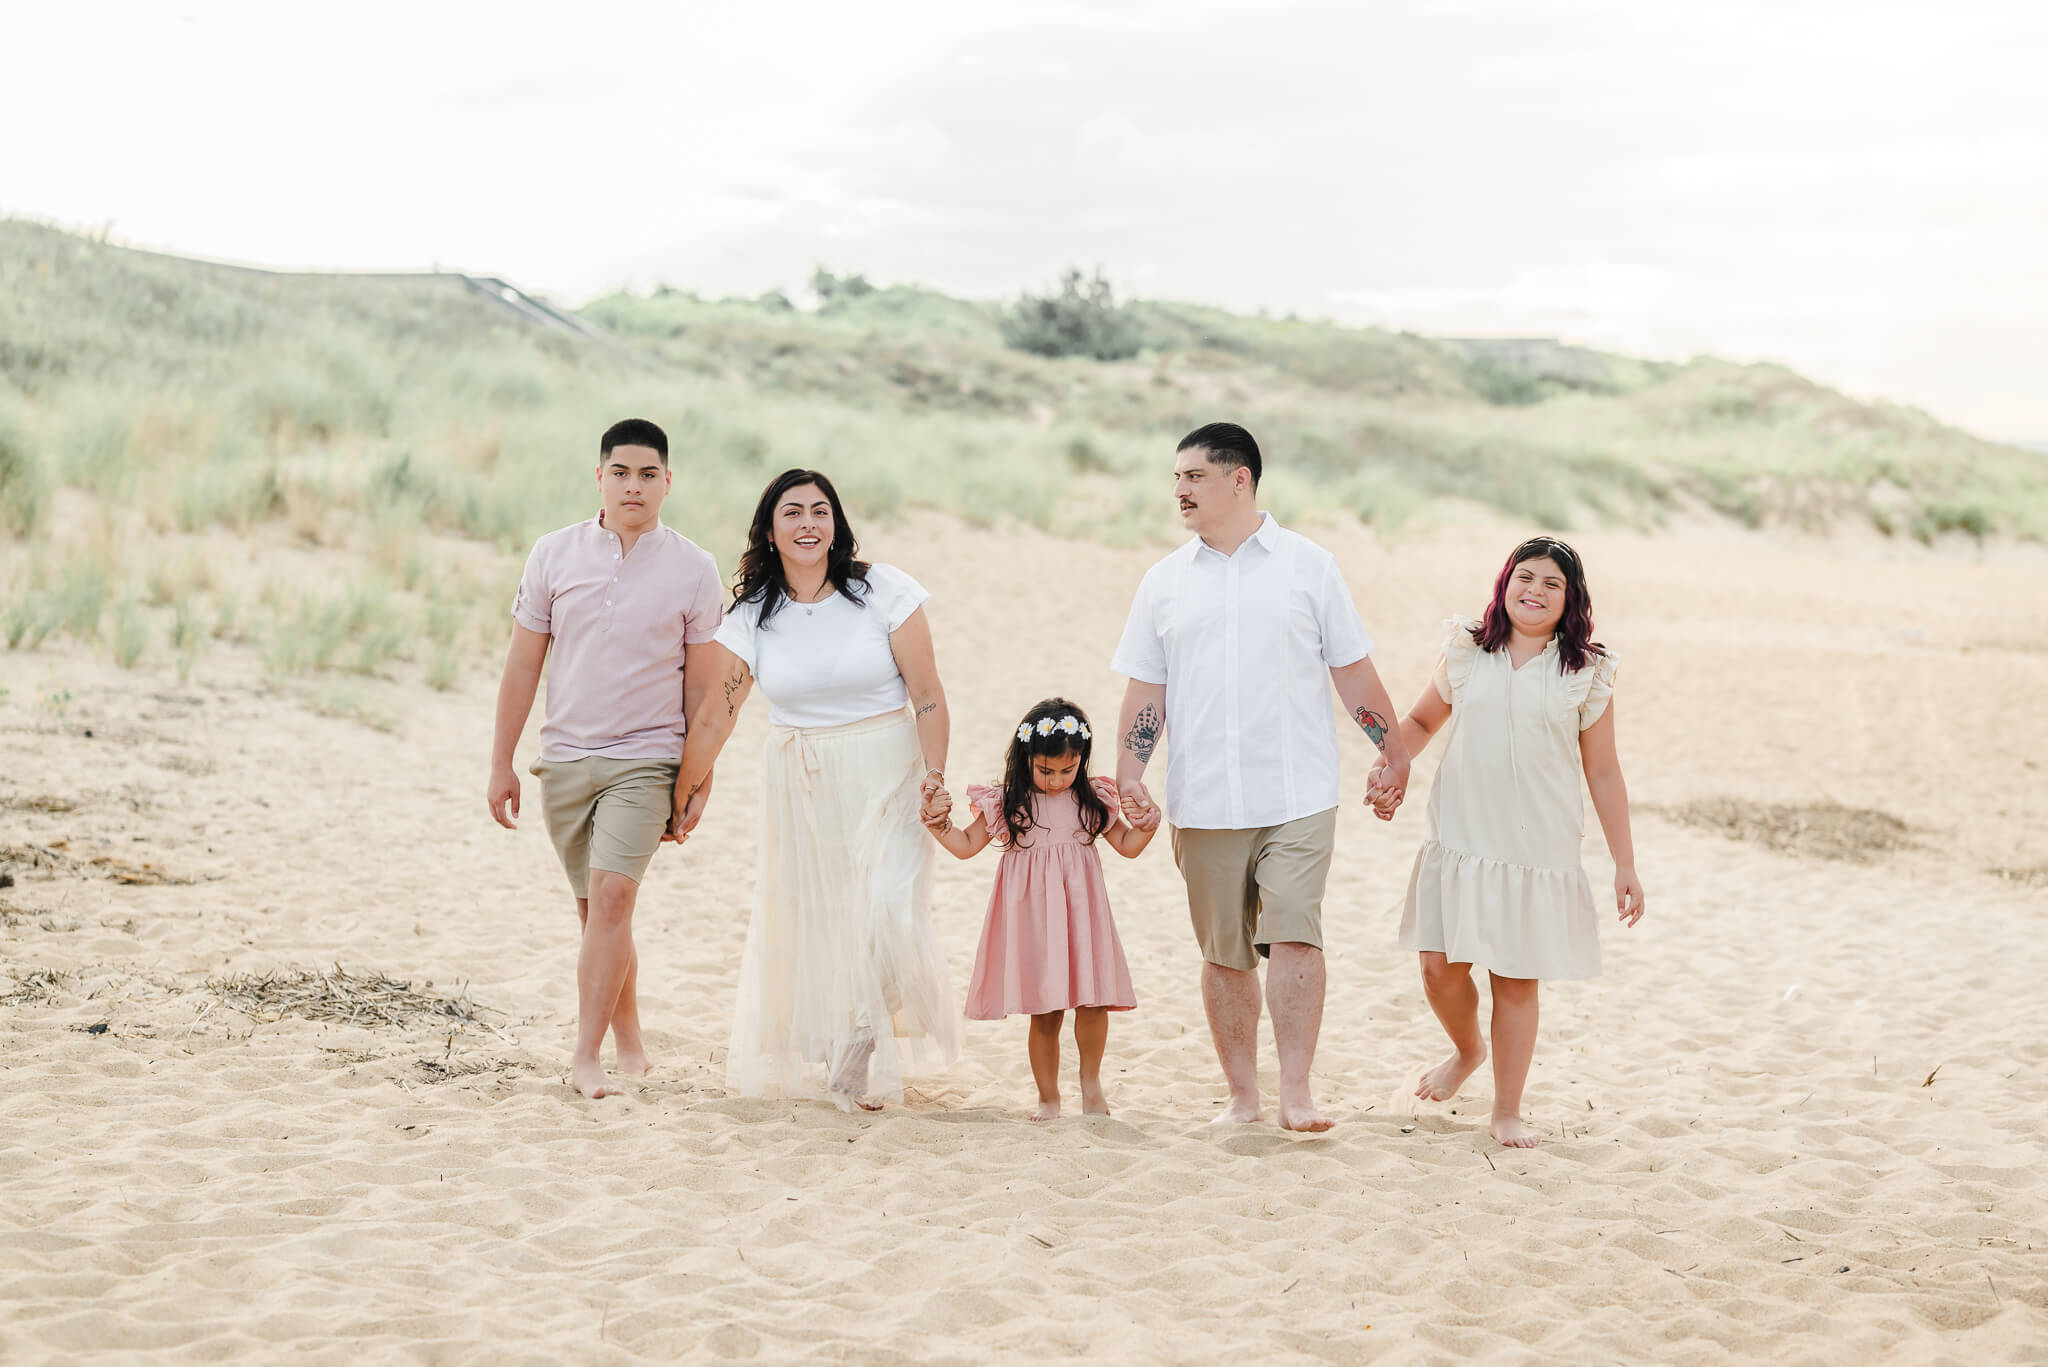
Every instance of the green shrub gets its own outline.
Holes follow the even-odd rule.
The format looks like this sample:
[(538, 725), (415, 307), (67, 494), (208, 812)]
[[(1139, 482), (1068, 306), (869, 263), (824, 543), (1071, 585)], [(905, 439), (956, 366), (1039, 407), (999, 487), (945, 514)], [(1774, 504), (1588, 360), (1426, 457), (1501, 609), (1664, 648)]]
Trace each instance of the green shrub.
[(0, 421), (0, 536), (26, 537), (35, 532), (41, 521), (48, 497), (47, 480), (41, 463), (28, 446), (26, 437), (12, 422)]
[(132, 669), (137, 665), (148, 644), (149, 636), (147, 617), (141, 605), (133, 598), (125, 598), (116, 606), (112, 638), (113, 655), (117, 664), (124, 669)]
[(1077, 269), (1070, 268), (1063, 276), (1056, 292), (1045, 296), (1024, 295), (1002, 319), (1000, 336), (1013, 349), (1050, 357), (1088, 357), (1099, 360), (1119, 360), (1135, 355), (1141, 348), (1141, 331), (1129, 311), (1116, 305), (1110, 284), (1099, 272), (1089, 279)]

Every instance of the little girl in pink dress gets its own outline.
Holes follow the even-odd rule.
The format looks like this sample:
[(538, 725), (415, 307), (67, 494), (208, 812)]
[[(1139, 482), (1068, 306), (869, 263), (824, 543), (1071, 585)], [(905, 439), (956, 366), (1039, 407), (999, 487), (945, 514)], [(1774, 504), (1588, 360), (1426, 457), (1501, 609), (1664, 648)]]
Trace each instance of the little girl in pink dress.
[(1142, 853), (1160, 823), (1155, 810), (1140, 828), (1123, 818), (1114, 781), (1087, 775), (1093, 734), (1081, 708), (1057, 697), (1036, 704), (1020, 723), (1008, 751), (1002, 786), (971, 785), (966, 791), (977, 819), (958, 829), (951, 824), (951, 796), (940, 789), (923, 810), (925, 825), (946, 849), (965, 860), (994, 842), (1004, 847), (968, 991), (966, 1016), (989, 1021), (1018, 1013), (1032, 1016), (1027, 1048), (1040, 1102), (1031, 1119), (1044, 1122), (1058, 1116), (1060, 1035), (1065, 1011), (1074, 1010), (1084, 1114), (1109, 1114), (1099, 1078), (1110, 1010), (1131, 1010), (1137, 1002), (1111, 912), (1095, 839), (1099, 837), (1128, 858)]

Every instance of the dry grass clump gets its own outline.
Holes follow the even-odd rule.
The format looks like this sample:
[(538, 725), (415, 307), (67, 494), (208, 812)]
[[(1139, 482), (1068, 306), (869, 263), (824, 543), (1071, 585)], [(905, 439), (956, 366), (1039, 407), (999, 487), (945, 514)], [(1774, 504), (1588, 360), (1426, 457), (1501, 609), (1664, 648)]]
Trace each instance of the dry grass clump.
[[(54, 874), (73, 872), (101, 875), (123, 884), (153, 886), (191, 884), (194, 879), (175, 875), (149, 860), (138, 863), (107, 855), (80, 857), (69, 852), (68, 841), (59, 840), (47, 845), (27, 844), (0, 848), (0, 868), (17, 867)], [(45, 810), (71, 810), (67, 806)]]
[(1802, 805), (1757, 803), (1734, 798), (1718, 798), (1652, 809), (1656, 814), (1679, 824), (1712, 831), (1730, 838), (1758, 844), (1793, 857), (1867, 862), (1878, 856), (1914, 847), (1910, 826), (1886, 812), (1823, 802)]
[(68, 975), (60, 970), (35, 967), (8, 974), (15, 985), (9, 990), (0, 994), (0, 1007), (14, 1007), (46, 1004), (55, 1000), (62, 984)]
[(427, 1083), (445, 1083), (485, 1074), (527, 1071), (527, 1066), (513, 1060), (492, 1057), (486, 1058), (417, 1059), (415, 1066)]
[(484, 1025), (480, 1007), (469, 999), (467, 986), (454, 998), (415, 989), (409, 980), (397, 980), (380, 973), (353, 974), (338, 964), (329, 970), (292, 968), (260, 974), (244, 973), (209, 979), (205, 986), (224, 1004), (266, 1024), (288, 1017), (371, 1027), (408, 1028), (422, 1021), (432, 1024)]

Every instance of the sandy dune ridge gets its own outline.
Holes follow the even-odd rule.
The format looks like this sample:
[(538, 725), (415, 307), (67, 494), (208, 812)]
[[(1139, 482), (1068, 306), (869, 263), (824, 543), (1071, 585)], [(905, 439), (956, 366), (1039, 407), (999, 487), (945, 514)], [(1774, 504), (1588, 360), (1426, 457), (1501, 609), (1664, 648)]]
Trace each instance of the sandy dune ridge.
[[(1485, 1138), (1486, 1077), (1444, 1107), (1402, 1100), (1444, 1045), (1393, 933), (1427, 785), (1390, 830), (1363, 811), (1364, 746), (1352, 745), (1329, 908), (1331, 997), (1315, 1080), (1340, 1128), (1320, 1140), (1206, 1126), (1222, 1097), (1194, 986), (1197, 964), (1168, 847), (1106, 864), (1141, 1003), (1110, 1028), (1111, 1118), (1029, 1126), (1022, 1022), (970, 1025), (965, 1063), (878, 1117), (724, 1094), (722, 1052), (750, 899), (763, 707), (744, 717), (699, 838), (656, 859), (637, 920), (654, 1076), (620, 1101), (585, 1105), (561, 1082), (573, 1020), (573, 913), (533, 805), (516, 835), (490, 825), (482, 799), (493, 677), (479, 668), (452, 695), (369, 681), (355, 689), (396, 731), (311, 714), (245, 652), (206, 655), (190, 686), (63, 649), (0, 658), (0, 943), (0, 1360), (615, 1361), (728, 1358), (967, 1362), (1090, 1355), (1189, 1362), (1252, 1346), (1264, 1361), (2048, 1362), (2047, 923), (2048, 628), (2037, 557), (1971, 558), (1697, 535), (1653, 541), (1617, 532), (1583, 537), (1604, 637), (1623, 654), (1617, 708), (1651, 913), (1636, 931), (1607, 933), (1607, 976), (1550, 992), (1528, 1105), (1545, 1147), (1510, 1154)], [(1121, 685), (1106, 663), (1146, 554), (917, 520), (868, 532), (869, 550), (924, 579), (956, 721), (954, 785), (991, 774), (1007, 728), (1036, 697), (1059, 691), (1112, 720)], [(1389, 548), (1363, 533), (1331, 533), (1403, 706), (1424, 683), (1441, 617), (1474, 607), (1517, 529), (1441, 530)], [(340, 965), (470, 997), (482, 1020), (455, 1028), (252, 1019), (206, 987), (221, 974)], [(1861, 864), (1776, 852), (1655, 815), (1704, 799), (1877, 808), (1909, 823), (1911, 847)], [(962, 989), (994, 865), (992, 857), (941, 865), (938, 923)], [(1594, 825), (1587, 862), (1600, 888), (1610, 872)], [(1007, 568), (1046, 588), (1005, 598)]]

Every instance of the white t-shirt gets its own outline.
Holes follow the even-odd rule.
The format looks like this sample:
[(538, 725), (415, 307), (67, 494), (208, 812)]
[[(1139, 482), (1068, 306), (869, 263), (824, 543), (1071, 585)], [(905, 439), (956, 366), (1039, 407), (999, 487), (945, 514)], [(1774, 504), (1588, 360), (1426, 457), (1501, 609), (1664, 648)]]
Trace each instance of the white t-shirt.
[(873, 564), (867, 574), (867, 590), (858, 603), (841, 592), (813, 605), (784, 599), (763, 629), (760, 625), (762, 602), (743, 602), (727, 613), (714, 639), (745, 662), (770, 705), (770, 721), (777, 726), (812, 729), (849, 724), (904, 708), (908, 691), (894, 658), (888, 637), (927, 601), (930, 595), (910, 576), (886, 564)]
[(1179, 828), (1257, 830), (1328, 810), (1339, 802), (1338, 748), (1329, 671), (1367, 657), (1373, 647), (1333, 555), (1307, 539), (1281, 527), (1266, 513), (1257, 531), (1228, 557), (1196, 537), (1148, 570), (1137, 593), (1111, 668), (1138, 681), (1166, 684), (1167, 819)]

